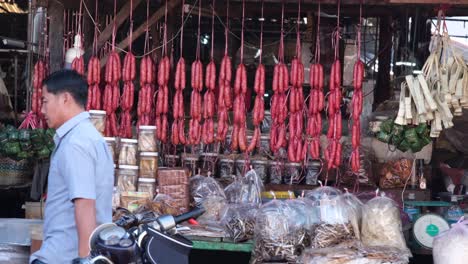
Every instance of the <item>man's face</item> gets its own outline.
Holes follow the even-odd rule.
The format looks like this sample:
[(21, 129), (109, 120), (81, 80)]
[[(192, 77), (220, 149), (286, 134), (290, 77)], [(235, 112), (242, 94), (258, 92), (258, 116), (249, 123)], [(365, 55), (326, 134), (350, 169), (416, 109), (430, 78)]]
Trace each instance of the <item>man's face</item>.
[(56, 129), (60, 127), (64, 122), (63, 113), (65, 109), (64, 106), (65, 105), (64, 94), (62, 93), (57, 94), (49, 93), (47, 89), (47, 86), (43, 86), (42, 93), (42, 104), (41, 111), (44, 116), (48, 126), (51, 128)]

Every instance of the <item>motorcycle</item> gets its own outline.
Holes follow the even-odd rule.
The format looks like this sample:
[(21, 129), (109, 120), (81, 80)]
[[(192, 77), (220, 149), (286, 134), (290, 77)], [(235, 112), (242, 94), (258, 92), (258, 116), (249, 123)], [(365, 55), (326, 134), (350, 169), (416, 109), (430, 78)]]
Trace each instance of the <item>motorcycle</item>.
[(177, 216), (167, 215), (163, 215), (156, 218), (146, 219), (145, 223), (127, 229), (114, 223), (103, 224), (95, 229), (90, 238), (91, 258), (90, 262), (98, 264), (170, 264), (189, 264), (189, 254), (192, 248), (192, 242), (177, 233), (177, 224), (199, 216), (205, 212), (204, 208), (197, 208), (189, 212)]

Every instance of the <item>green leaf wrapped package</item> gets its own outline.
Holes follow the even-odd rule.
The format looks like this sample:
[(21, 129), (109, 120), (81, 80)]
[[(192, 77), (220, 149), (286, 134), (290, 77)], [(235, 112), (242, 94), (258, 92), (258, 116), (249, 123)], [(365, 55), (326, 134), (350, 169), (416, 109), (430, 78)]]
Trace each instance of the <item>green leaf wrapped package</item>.
[(415, 144), (419, 142), (418, 135), (415, 128), (409, 128), (404, 131), (404, 137), (407, 142), (411, 144)]
[(398, 146), (397, 144), (397, 149), (403, 152), (405, 152), (409, 150), (410, 148), (410, 144), (405, 140), (403, 140)]
[(394, 121), (392, 119), (388, 119), (384, 121), (383, 121), (380, 126), (380, 131), (385, 133), (390, 134), (392, 131), (394, 125)]
[(383, 132), (385, 131), (379, 131), (377, 135), (377, 139), (385, 143), (389, 143), (391, 135), (387, 133)]
[(49, 157), (50, 155), (50, 151), (47, 147), (43, 147), (42, 149), (37, 152), (37, 157), (41, 159), (44, 159)]
[(30, 131), (26, 129), (23, 129), (19, 130), (19, 140), (22, 141), (29, 141), (30, 137)]
[(8, 155), (14, 156), (21, 151), (21, 148), (19, 142), (6, 142), (4, 145), (4, 152), (7, 156)]
[(9, 131), (8, 134), (8, 140), (13, 141), (18, 140), (19, 138), (19, 132), (17, 131)]

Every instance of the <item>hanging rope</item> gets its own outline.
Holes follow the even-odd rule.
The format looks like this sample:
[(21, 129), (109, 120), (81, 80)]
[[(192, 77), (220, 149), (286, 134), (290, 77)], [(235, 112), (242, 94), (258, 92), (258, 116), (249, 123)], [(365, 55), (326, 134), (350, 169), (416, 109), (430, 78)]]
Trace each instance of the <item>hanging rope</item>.
[(262, 0), (261, 7), (261, 22), (260, 39), (260, 49), (259, 60), (259, 64), (262, 64), (263, 46), (263, 31), (264, 17), (264, 0)]
[(184, 10), (185, 2), (186, 1), (182, 0), (181, 16), (181, 20), (180, 39), (180, 57), (183, 57), (183, 42), (184, 24)]
[(317, 64), (321, 63), (320, 62), (320, 29), (321, 11), (321, 1), (319, 1), (318, 3), (318, 7), (317, 24), (316, 41), (315, 59)]
[(199, 60), (200, 58), (200, 44), (201, 26), (201, 4), (202, 0), (199, 0), (198, 13), (198, 26), (197, 41), (196, 56), (196, 60)]
[(213, 0), (212, 9), (212, 21), (211, 44), (211, 52), (210, 57), (212, 61), (214, 58), (214, 31), (215, 13), (215, 0)]

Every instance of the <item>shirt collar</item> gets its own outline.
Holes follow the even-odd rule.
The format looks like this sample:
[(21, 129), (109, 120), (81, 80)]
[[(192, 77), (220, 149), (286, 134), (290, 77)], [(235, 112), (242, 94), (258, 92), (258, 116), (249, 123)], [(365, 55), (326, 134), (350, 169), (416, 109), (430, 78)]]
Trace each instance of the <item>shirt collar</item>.
[(89, 119), (90, 116), (88, 112), (81, 112), (81, 113), (75, 116), (67, 121), (59, 127), (56, 131), (56, 140), (60, 140), (62, 138), (72, 129), (77, 125), (84, 120)]

